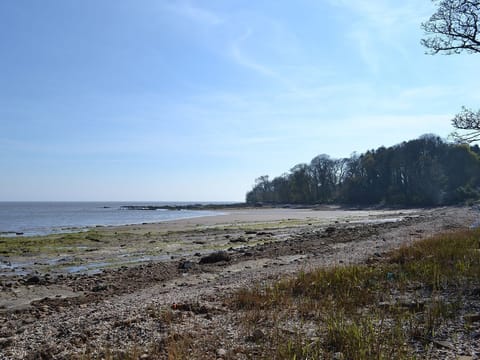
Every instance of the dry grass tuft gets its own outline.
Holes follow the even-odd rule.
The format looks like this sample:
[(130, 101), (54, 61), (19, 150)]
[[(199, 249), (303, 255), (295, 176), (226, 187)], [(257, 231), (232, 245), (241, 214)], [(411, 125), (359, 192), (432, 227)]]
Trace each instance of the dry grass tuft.
[(439, 235), (401, 248), (389, 254), (385, 260), (371, 265), (361, 264), (299, 273), (295, 278), (283, 280), (262, 288), (255, 287), (237, 292), (231, 304), (232, 309), (242, 312), (244, 328), (248, 331), (262, 324), (273, 324), (274, 329), (269, 331), (270, 337), (263, 344), (262, 353), (264, 358), (285, 359), (304, 359), (337, 357), (348, 359), (409, 359), (415, 356), (412, 344), (416, 342), (429, 342), (440, 327), (456, 315), (462, 304), (461, 295), (468, 293), (467, 288), (479, 287), (480, 263), (480, 230), (471, 230)]

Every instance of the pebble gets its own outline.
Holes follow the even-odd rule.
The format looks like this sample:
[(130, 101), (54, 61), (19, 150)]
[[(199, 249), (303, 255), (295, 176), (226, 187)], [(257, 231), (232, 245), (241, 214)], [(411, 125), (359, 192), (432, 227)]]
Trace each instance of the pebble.
[(221, 348), (219, 349), (217, 349), (217, 355), (220, 356), (224, 356), (228, 353), (227, 352), (225, 349)]
[(455, 350), (455, 348), (452, 343), (446, 341), (436, 340), (435, 340), (433, 341), (434, 345), (435, 345), (440, 348), (445, 348), (451, 350)]

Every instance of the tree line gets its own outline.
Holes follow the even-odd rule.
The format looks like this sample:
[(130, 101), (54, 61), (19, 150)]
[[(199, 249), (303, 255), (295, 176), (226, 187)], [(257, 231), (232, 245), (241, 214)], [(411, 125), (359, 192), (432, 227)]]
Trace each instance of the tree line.
[(480, 198), (480, 147), (448, 143), (433, 134), (425, 136), (387, 148), (383, 147), (358, 155), (354, 153), (350, 158), (336, 159), (324, 154), (317, 156), (308, 164), (297, 164), (289, 172), (270, 180), (268, 175), (257, 178), (253, 187), (245, 196), (248, 204), (327, 204), (334, 203), (364, 205), (382, 204), (387, 205), (426, 206), (459, 203)]

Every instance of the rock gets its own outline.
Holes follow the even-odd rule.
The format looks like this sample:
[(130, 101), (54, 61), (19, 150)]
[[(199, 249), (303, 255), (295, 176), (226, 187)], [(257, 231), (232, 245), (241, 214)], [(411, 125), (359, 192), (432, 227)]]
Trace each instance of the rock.
[(178, 268), (179, 270), (183, 270), (187, 271), (193, 268), (194, 264), (193, 262), (187, 260), (179, 263)]
[(221, 348), (219, 350), (218, 348), (216, 352), (218, 356), (224, 356), (228, 353), (227, 352), (225, 349)]
[(41, 281), (39, 277), (35, 275), (30, 277), (25, 281), (26, 286), (27, 285), (35, 285), (40, 284)]
[(475, 358), (472, 356), (468, 356), (460, 355), (462, 356), (458, 356), (457, 355), (456, 360), (472, 360)]
[(243, 236), (241, 236), (235, 239), (232, 239), (231, 238), (230, 243), (245, 243), (247, 242), (247, 238), (246, 240)]
[(199, 263), (202, 264), (209, 264), (214, 263), (221, 262), (225, 261), (226, 262), (230, 261), (231, 259), (230, 255), (224, 251), (218, 251), (220, 252), (215, 252), (201, 258)]
[(257, 235), (260, 236), (273, 236), (275, 235), (271, 232), (258, 232)]
[(93, 292), (97, 292), (104, 291), (108, 289), (108, 286), (107, 285), (102, 283), (99, 283), (95, 285), (92, 289)]
[(325, 229), (325, 233), (330, 234), (331, 234), (336, 231), (336, 228), (332, 226), (330, 226)]
[(265, 336), (263, 332), (259, 329), (255, 329), (252, 334), (246, 337), (245, 340), (248, 342), (256, 342), (260, 341), (265, 338)]
[(13, 338), (11, 337), (7, 337), (9, 338), (0, 338), (0, 348), (3, 348), (8, 346), (13, 342)]

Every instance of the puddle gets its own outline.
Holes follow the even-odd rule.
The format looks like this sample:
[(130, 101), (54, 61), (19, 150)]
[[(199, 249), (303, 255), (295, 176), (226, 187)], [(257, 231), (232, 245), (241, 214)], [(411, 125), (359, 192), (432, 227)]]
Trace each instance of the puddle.
[(110, 265), (110, 263), (106, 262), (97, 262), (95, 263), (91, 263), (79, 265), (72, 266), (68, 266), (64, 268), (63, 268), (66, 272), (71, 273), (84, 273), (91, 274), (92, 271), (98, 273), (96, 272), (101, 272), (104, 268)]
[(379, 224), (390, 223), (399, 222), (404, 220), (404, 218), (394, 217), (396, 218), (371, 219), (357, 220), (353, 220), (349, 222), (352, 224)]
[(32, 266), (35, 264), (32, 262), (18, 262), (2, 261), (0, 264), (0, 276), (22, 276), (33, 273), (32, 272)]

